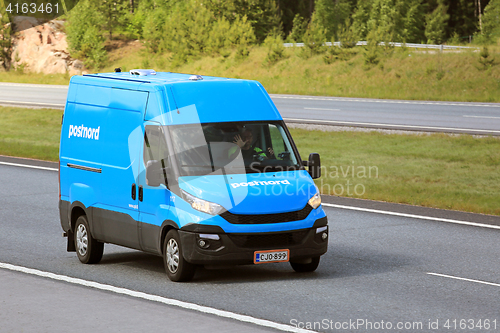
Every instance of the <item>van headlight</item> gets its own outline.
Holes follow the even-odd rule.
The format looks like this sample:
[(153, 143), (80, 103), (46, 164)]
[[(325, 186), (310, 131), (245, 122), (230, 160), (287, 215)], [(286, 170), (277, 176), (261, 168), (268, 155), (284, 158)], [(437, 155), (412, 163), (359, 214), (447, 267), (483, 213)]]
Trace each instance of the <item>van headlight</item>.
[(212, 215), (216, 215), (222, 212), (223, 211), (223, 207), (221, 205), (204, 200), (196, 197), (182, 190), (182, 194), (184, 199), (185, 200), (196, 210)]
[(321, 202), (321, 197), (318, 191), (314, 196), (310, 198), (308, 202), (310, 206), (314, 209), (315, 209), (320, 206)]

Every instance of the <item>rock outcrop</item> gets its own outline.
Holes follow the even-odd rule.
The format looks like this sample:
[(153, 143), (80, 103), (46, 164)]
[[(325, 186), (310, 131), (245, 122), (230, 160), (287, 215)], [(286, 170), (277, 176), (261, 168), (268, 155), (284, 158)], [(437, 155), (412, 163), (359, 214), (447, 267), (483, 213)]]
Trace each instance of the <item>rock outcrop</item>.
[(49, 74), (63, 74), (67, 73), (70, 75), (82, 74), (84, 66), (82, 61), (71, 58), (68, 51), (68, 45), (66, 40), (66, 36), (62, 31), (63, 21), (55, 20), (39, 25), (36, 19), (24, 17), (13, 23), (18, 27), (22, 27), (22, 31), (18, 32), (13, 40), (12, 61), (11, 65), (17, 68), (24, 68), (25, 71), (29, 72)]

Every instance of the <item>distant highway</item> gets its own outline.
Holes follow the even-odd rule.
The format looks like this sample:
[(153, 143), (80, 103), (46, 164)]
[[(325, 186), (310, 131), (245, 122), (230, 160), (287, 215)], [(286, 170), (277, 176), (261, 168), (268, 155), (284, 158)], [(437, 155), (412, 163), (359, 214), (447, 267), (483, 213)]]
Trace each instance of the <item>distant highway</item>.
[[(402, 130), (434, 132), (462, 133), (500, 136), (500, 103), (433, 102), (425, 101), (384, 100), (372, 99), (290, 95), (282, 95), (272, 94), (272, 98), (286, 122), (293, 123), (306, 123), (327, 125), (361, 127)], [(27, 84), (5, 83), (0, 83), (0, 104), (7, 105), (39, 107), (64, 108), (67, 91), (67, 86)]]

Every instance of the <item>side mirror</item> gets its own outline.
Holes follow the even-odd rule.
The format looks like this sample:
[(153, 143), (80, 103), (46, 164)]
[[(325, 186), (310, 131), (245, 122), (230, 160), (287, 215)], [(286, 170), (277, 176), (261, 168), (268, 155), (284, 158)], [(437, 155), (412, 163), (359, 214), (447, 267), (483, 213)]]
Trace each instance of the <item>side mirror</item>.
[(146, 168), (146, 181), (147, 185), (155, 187), (160, 186), (160, 184), (164, 183), (164, 177), (162, 168), (161, 163), (160, 161), (152, 160), (148, 162)]
[(309, 155), (309, 159), (310, 160), (302, 162), (307, 166), (308, 166), (308, 171), (312, 178), (316, 179), (321, 177), (321, 168), (320, 155), (317, 153), (312, 153)]

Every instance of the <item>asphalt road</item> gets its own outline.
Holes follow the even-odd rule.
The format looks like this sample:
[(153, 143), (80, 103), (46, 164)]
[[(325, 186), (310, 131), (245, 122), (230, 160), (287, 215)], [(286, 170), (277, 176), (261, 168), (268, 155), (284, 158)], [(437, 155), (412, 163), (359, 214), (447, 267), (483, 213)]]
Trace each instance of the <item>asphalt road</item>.
[[(286, 122), (375, 128), (408, 130), (417, 131), (462, 133), (493, 135), (500, 135), (500, 103), (427, 102), (423, 101), (407, 101), (309, 96), (287, 95), (270, 95)], [(0, 104), (9, 105), (22, 105), (38, 107), (45, 107), (64, 108), (67, 91), (67, 86), (40, 85), (5, 83), (0, 83)]]
[[(1, 164), (0, 170), (0, 262), (16, 265), (182, 301), (293, 326), (300, 326), (326, 332), (387, 331), (411, 332), (500, 331), (500, 267), (498, 237), (500, 230), (412, 218), (326, 207), (330, 226), (329, 251), (324, 255), (317, 271), (310, 274), (295, 274), (287, 263), (236, 267), (214, 270), (200, 269), (191, 283), (172, 283), (165, 275), (161, 257), (106, 244), (103, 260), (97, 265), (81, 265), (75, 254), (66, 252), (66, 240), (62, 237), (57, 206), (58, 202), (57, 172), (12, 166)], [(67, 295), (63, 313), (53, 315), (59, 324), (65, 317), (79, 328), (91, 327), (96, 330), (113, 330), (121, 325), (121, 321), (111, 322), (105, 318), (117, 318), (121, 310), (128, 309), (122, 322), (135, 322), (138, 327), (147, 327), (152, 316), (172, 311), (171, 307), (121, 296), (94, 294), (95, 290), (77, 286), (78, 290), (67, 290), (65, 283), (60, 293), (44, 293), (40, 286), (40, 295), (32, 285), (46, 283), (37, 277), (24, 278), (20, 273), (9, 273), (0, 268), (0, 285), (12, 285), (12, 293), (25, 283), (32, 293), (19, 291), (34, 302), (24, 302), (27, 308), (0, 301), (0, 322), (7, 322), (13, 330), (21, 329), (32, 309), (62, 302), (61, 293)], [(168, 330), (168, 317), (164, 322), (164, 331), (201, 331), (204, 323), (198, 312), (183, 310), (175, 326)], [(213, 316), (205, 331), (221, 331), (239, 323)], [(69, 324), (54, 325), (54, 321), (46, 318), (39, 322), (38, 331), (63, 331)], [(0, 300), (6, 299), (6, 288), (0, 288)], [(85, 316), (98, 308), (101, 316)], [(473, 220), (476, 214), (468, 214), (468, 219)]]

